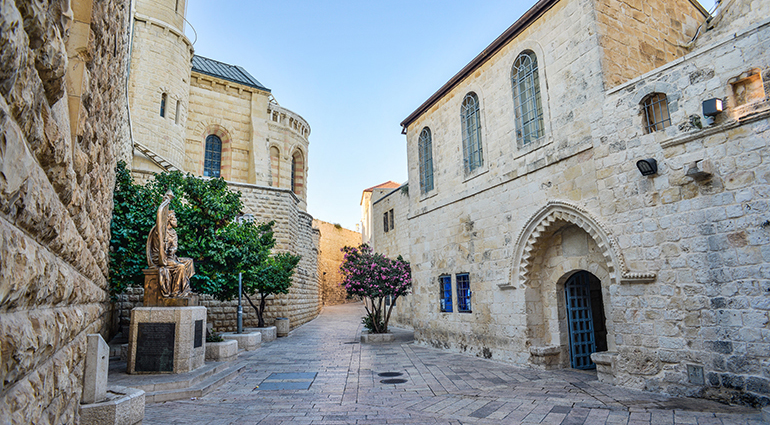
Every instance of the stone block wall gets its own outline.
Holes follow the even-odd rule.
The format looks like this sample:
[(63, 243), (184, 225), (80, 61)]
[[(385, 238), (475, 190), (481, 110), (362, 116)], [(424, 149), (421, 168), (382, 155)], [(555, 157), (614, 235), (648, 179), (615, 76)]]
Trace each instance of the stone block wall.
[(0, 3), (0, 208), (0, 376), (0, 417), (11, 423), (78, 423), (87, 333), (101, 333), (106, 339), (110, 307), (107, 278), (110, 226), (117, 146), (127, 143), (127, 107), (125, 98), (128, 37), (128, 4), (110, 1), (4, 2)]
[[(274, 235), (276, 242), (275, 252), (291, 252), (302, 257), (293, 277), (293, 283), (289, 293), (268, 297), (266, 305), (265, 320), (269, 327), (278, 316), (290, 318), (290, 324), (293, 328), (313, 319), (319, 314), (321, 306), (321, 295), (317, 272), (319, 232), (312, 227), (312, 217), (298, 209), (298, 200), (290, 190), (230, 182), (230, 188), (241, 192), (244, 205), (244, 213), (252, 214), (257, 222), (275, 220)], [(212, 324), (215, 332), (235, 331), (237, 326), (237, 299), (223, 302), (216, 300), (204, 294), (201, 298), (201, 305), (207, 307), (207, 322)], [(128, 326), (131, 309), (142, 305), (143, 295), (143, 288), (130, 288), (118, 297), (118, 313), (121, 326), (124, 330)], [(244, 297), (242, 301), (244, 317), (243, 322), (245, 327), (257, 327), (256, 313)], [(138, 182), (147, 181), (148, 174), (134, 172)], [(252, 298), (253, 303), (258, 306), (259, 298)]]
[(344, 259), (344, 253), (340, 250), (346, 246), (359, 246), (361, 242), (361, 234), (341, 227), (341, 226), (315, 219), (312, 228), (320, 230), (320, 238), (318, 260), (318, 270), (317, 275), (320, 282), (322, 305), (335, 305), (353, 301), (347, 299), (347, 293), (341, 285), (342, 279), (339, 269)]
[(689, 0), (660, 0), (652, 1), (630, 0), (600, 0), (595, 3), (597, 24), (604, 55), (602, 61), (604, 78), (608, 88), (613, 87), (654, 69), (684, 55), (687, 51), (685, 47), (697, 32), (700, 25), (706, 21), (706, 17), (697, 3)]

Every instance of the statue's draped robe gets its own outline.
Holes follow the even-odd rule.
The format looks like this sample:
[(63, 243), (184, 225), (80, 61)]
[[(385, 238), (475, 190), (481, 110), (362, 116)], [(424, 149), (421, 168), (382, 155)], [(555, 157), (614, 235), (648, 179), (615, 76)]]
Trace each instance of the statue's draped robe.
[(189, 280), (195, 273), (193, 260), (189, 258), (179, 258), (176, 254), (178, 246), (177, 234), (168, 219), (170, 199), (173, 195), (167, 194), (158, 209), (156, 224), (149, 233), (147, 244), (147, 258), (149, 267), (158, 269), (160, 292), (165, 297), (174, 297), (185, 296), (190, 293)]

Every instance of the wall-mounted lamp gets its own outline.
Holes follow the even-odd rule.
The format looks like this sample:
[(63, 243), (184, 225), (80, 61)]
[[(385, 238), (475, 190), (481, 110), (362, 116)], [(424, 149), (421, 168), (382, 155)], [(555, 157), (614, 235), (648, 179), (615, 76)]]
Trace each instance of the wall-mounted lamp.
[(636, 165), (642, 175), (645, 176), (653, 175), (657, 173), (657, 164), (656, 160), (652, 158), (647, 158), (649, 159), (644, 159), (637, 161)]
[(714, 117), (720, 114), (723, 110), (723, 104), (722, 99), (716, 98), (712, 98), (702, 102), (702, 109), (704, 117), (706, 117), (706, 123), (711, 126), (714, 122)]
[(712, 98), (702, 102), (703, 115), (709, 117), (713, 117), (720, 114), (723, 110), (723, 104), (722, 99), (716, 98)]

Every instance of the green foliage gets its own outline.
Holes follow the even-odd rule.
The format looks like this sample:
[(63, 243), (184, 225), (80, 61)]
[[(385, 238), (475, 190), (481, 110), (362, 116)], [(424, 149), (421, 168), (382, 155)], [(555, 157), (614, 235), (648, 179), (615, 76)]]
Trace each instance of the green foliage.
[[(265, 302), (268, 295), (275, 294), (287, 294), (292, 283), (291, 278), (301, 258), (300, 256), (289, 253), (279, 253), (268, 257), (265, 261), (255, 264), (244, 272), (243, 279), (243, 292), (248, 301), (257, 313), (258, 327), (264, 327), (265, 325), (263, 314), (265, 310)], [(259, 306), (255, 305), (250, 296), (256, 295), (259, 294)]]
[(170, 189), (176, 195), (169, 206), (176, 214), (178, 221), (179, 255), (192, 258), (195, 264), (196, 274), (190, 279), (193, 292), (209, 294), (220, 300), (228, 300), (238, 296), (238, 272), (244, 272), (244, 292), (248, 294), (261, 293), (286, 293), (291, 283), (291, 276), (300, 258), (289, 254), (270, 255), (275, 243), (272, 229), (275, 222), (257, 223), (236, 221), (243, 207), (239, 192), (230, 190), (223, 179), (203, 179), (177, 172), (159, 173), (145, 186), (135, 184), (125, 163), (121, 162), (118, 166), (114, 202), (110, 262), (110, 287), (113, 294), (121, 293), (129, 286), (143, 286), (143, 269), (147, 267), (146, 252), (146, 239), (156, 219), (157, 208), (165, 192)]
[(370, 333), (377, 333), (377, 329), (386, 329), (384, 321), (380, 320), (377, 320), (377, 324), (375, 326), (375, 321), (374, 319), (375, 313), (373, 312), (365, 315), (362, 319), (362, 323), (367, 331)]
[(207, 343), (211, 343), (224, 342), (224, 340), (220, 334), (219, 333), (211, 332), (212, 333), (207, 332), (206, 337), (206, 341)]

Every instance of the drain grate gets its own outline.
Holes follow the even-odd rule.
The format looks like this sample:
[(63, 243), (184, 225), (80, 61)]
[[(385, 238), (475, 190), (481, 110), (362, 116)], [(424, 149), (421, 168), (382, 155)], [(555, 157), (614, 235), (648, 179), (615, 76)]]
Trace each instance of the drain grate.
[(385, 379), (380, 381), (381, 383), (386, 384), (398, 384), (405, 383), (408, 381), (405, 379), (401, 379), (398, 378), (394, 379)]
[(342, 343), (343, 345), (354, 344), (359, 344), (359, 342), (354, 341), (352, 342), (346, 342)]
[(403, 373), (399, 372), (382, 372), (384, 373), (379, 373), (378, 376), (383, 377), (394, 377), (403, 375)]

